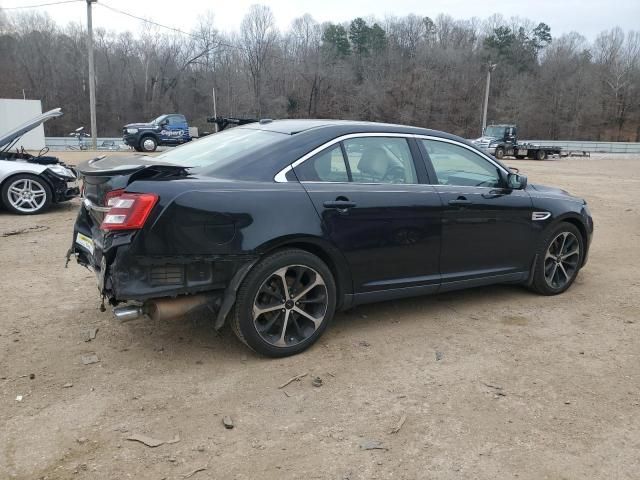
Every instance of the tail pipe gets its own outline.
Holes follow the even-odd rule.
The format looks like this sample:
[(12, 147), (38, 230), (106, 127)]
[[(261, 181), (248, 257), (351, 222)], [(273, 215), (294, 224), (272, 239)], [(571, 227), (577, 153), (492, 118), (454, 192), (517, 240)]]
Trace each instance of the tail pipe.
[(153, 321), (162, 321), (171, 320), (188, 314), (198, 309), (205, 307), (213, 308), (219, 300), (219, 296), (208, 294), (198, 294), (196, 295), (186, 295), (173, 298), (163, 298), (146, 301), (142, 306), (127, 306), (115, 307), (113, 311), (115, 318), (122, 322), (130, 321), (138, 318), (144, 315), (148, 315)]

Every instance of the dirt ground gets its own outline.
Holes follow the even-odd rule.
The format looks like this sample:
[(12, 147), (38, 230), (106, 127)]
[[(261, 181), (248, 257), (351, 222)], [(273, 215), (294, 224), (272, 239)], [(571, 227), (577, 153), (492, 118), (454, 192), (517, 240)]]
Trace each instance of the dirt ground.
[[(145, 319), (119, 325), (109, 311), (101, 313), (93, 274), (73, 263), (63, 268), (78, 201), (60, 205), (38, 217), (19, 217), (0, 211), (0, 479), (183, 479), (199, 468), (192, 479), (419, 479), (442, 478), (599, 479), (640, 478), (640, 156), (597, 155), (541, 162), (510, 160), (533, 181), (562, 187), (588, 199), (597, 226), (589, 262), (570, 291), (557, 297), (541, 297), (516, 286), (498, 286), (364, 306), (340, 315), (314, 348), (293, 358), (270, 360), (255, 355), (238, 342), (228, 328), (216, 335), (207, 319), (155, 323)], [(126, 438), (136, 433), (174, 442), (152, 448)], [(83, 366), (82, 356), (95, 353), (100, 362)], [(291, 377), (308, 372), (307, 376), (281, 389), (277, 388)], [(2, 236), (11, 230), (40, 226), (19, 235)], [(235, 427), (226, 430), (221, 419), (230, 415)], [(96, 338), (85, 342), (87, 329), (98, 329)], [(313, 387), (311, 376), (321, 376), (324, 385)]]

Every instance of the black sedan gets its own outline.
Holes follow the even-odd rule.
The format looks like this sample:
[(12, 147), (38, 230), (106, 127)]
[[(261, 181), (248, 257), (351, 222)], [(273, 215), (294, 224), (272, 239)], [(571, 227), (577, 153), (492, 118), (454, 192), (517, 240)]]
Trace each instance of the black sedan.
[(594, 225), (585, 201), (559, 189), (535, 185), (461, 138), (441, 132), (405, 126), (361, 122), (312, 120), (263, 121), (215, 134), (155, 157), (97, 158), (78, 166), (84, 182), (84, 200), (75, 225), (71, 254), (96, 273), (99, 290), (114, 308), (115, 317), (126, 321), (144, 314), (162, 320), (195, 311), (209, 312), (216, 329), (229, 322), (240, 340), (256, 351), (273, 357), (295, 354), (312, 345), (326, 329), (335, 311), (366, 303), (498, 283), (522, 284), (546, 296), (567, 290), (586, 261)]

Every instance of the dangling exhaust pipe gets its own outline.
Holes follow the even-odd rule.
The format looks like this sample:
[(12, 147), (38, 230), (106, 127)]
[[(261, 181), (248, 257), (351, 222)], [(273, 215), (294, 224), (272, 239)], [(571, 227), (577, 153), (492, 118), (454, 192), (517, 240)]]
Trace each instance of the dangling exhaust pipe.
[(114, 307), (113, 312), (117, 320), (124, 322), (133, 320), (145, 315), (149, 316), (153, 321), (162, 321), (171, 320), (188, 314), (201, 307), (208, 306), (213, 309), (217, 299), (219, 303), (219, 296), (210, 294), (199, 294), (195, 295), (185, 295), (174, 298), (163, 298), (146, 301), (143, 306), (130, 306)]

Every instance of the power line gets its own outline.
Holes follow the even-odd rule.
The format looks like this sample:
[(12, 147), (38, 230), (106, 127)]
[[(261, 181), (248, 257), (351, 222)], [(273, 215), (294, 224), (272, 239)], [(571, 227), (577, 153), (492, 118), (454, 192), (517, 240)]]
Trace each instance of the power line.
[(61, 1), (39, 4), (25, 6), (5, 7), (0, 7), (0, 10), (7, 10), (26, 9), (43, 7), (47, 6), (51, 6), (71, 3), (82, 2), (86, 0), (63, 0)]
[[(143, 17), (138, 16), (111, 6), (103, 2), (99, 2), (95, 4), (117, 13), (133, 18), (146, 23), (150, 24), (173, 31), (193, 38), (200, 39), (201, 37), (174, 27), (169, 26), (161, 24)], [(242, 47), (218, 41), (215, 45), (240, 50), (244, 50)]]
[(103, 2), (99, 2), (95, 4), (120, 14), (151, 24), (156, 26), (174, 31), (181, 34), (189, 36), (195, 38), (200, 38), (197, 36), (192, 34), (176, 28), (164, 25), (142, 17), (137, 16), (119, 9), (112, 7), (108, 5)]

